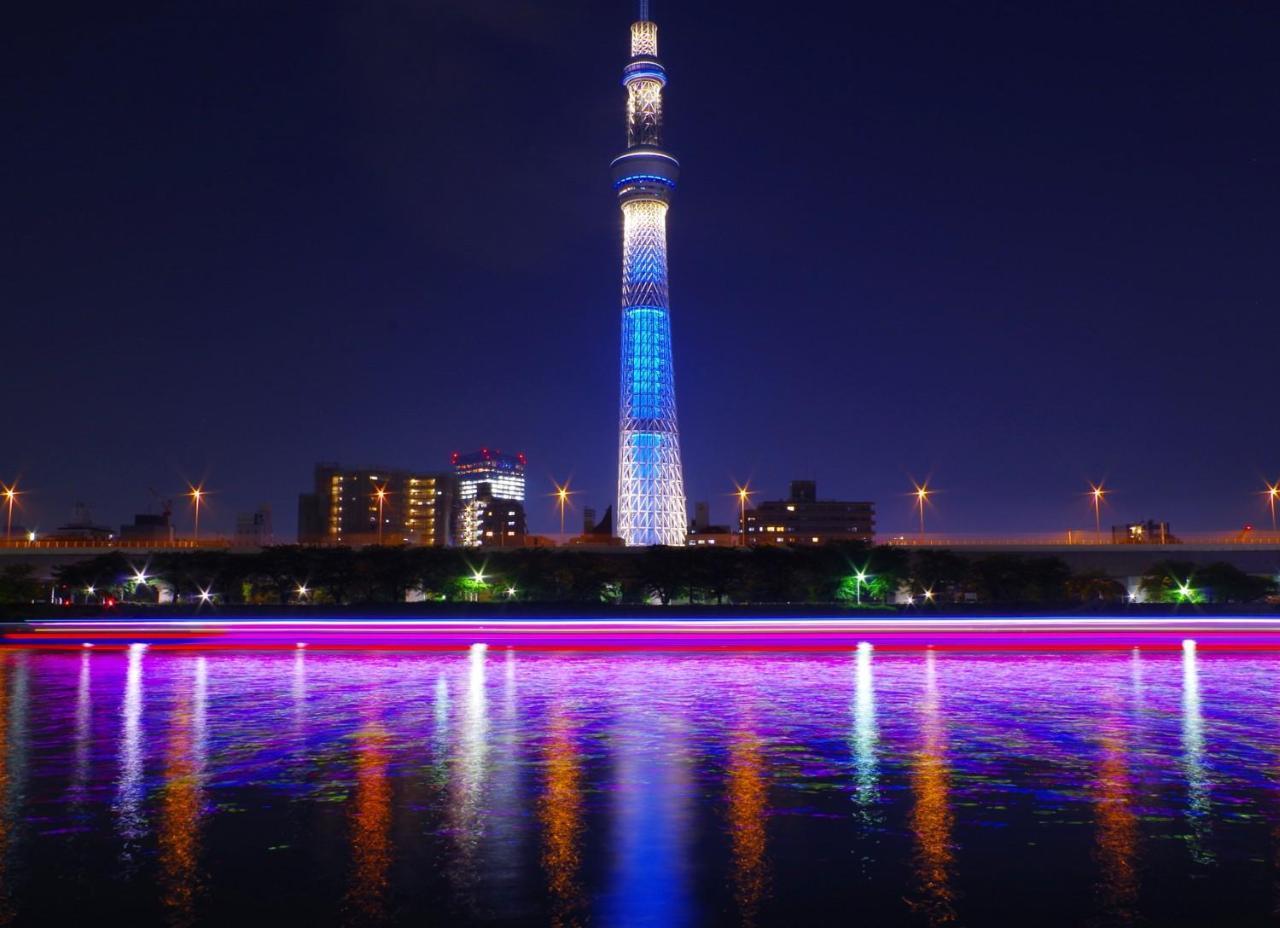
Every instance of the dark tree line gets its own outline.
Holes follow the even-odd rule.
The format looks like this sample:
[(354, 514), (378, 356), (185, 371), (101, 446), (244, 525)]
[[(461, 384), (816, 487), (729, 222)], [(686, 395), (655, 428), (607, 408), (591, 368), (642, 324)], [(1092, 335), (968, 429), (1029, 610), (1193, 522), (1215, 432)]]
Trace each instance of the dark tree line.
[[(1124, 601), (1129, 593), (1119, 581), (1100, 573), (1074, 573), (1058, 558), (1003, 554), (969, 557), (945, 550), (833, 545), (808, 548), (652, 548), (643, 550), (521, 549), (486, 551), (397, 547), (337, 548), (279, 546), (252, 553), (198, 551), (138, 557), (113, 552), (57, 570), (57, 594), (76, 601), (97, 601), (107, 596), (134, 601), (156, 600), (163, 588), (181, 600), (194, 602), (204, 593), (223, 603), (271, 604), (298, 603), (368, 604), (405, 602), (406, 598), (449, 601), (479, 600), (587, 604), (615, 603), (777, 604), (884, 603), (906, 594), (919, 603), (1049, 604)], [(1221, 563), (1201, 568), (1172, 561), (1152, 566), (1141, 587), (1150, 601), (1253, 602), (1276, 594), (1276, 584)], [(27, 602), (48, 598), (48, 586), (37, 583), (28, 571), (10, 566), (0, 577), (0, 602)]]

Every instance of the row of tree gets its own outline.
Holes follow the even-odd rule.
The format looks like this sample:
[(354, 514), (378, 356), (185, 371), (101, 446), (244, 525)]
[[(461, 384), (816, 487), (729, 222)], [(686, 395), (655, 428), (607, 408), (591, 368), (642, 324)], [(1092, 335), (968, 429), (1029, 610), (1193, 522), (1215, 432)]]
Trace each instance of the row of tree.
[[(769, 547), (746, 549), (666, 548), (608, 551), (525, 549), (483, 552), (452, 549), (373, 547), (358, 549), (279, 546), (252, 553), (198, 551), (158, 555), (142, 560), (114, 552), (58, 569), (52, 598), (71, 602), (153, 601), (170, 596), (181, 601), (211, 600), (226, 603), (398, 603), (407, 599), (598, 604), (618, 603), (775, 604), (884, 603), (909, 597), (918, 603), (1050, 604), (1124, 601), (1129, 593), (1120, 581), (1100, 573), (1073, 573), (1061, 559), (1003, 554), (968, 557), (946, 550), (918, 550), (853, 545), (790, 549)], [(1142, 579), (1143, 599), (1158, 602), (1255, 602), (1277, 594), (1273, 580), (1249, 575), (1225, 563), (1204, 566), (1169, 561), (1154, 565)], [(9, 565), (0, 576), (0, 602), (48, 601), (50, 589), (24, 569)]]

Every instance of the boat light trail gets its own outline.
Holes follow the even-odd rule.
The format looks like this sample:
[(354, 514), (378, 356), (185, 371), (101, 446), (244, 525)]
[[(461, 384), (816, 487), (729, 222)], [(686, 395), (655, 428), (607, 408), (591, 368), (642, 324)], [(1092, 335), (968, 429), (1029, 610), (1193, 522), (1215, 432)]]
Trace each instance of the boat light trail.
[(0, 647), (73, 648), (124, 648), (140, 642), (157, 648), (212, 649), (468, 649), (475, 645), (543, 650), (855, 650), (861, 642), (887, 649), (1052, 650), (1100, 650), (1142, 648), (1178, 650), (1192, 637), (1200, 650), (1280, 650), (1280, 618), (1238, 617), (1147, 618), (1058, 616), (1041, 618), (895, 618), (583, 619), (507, 619), (485, 620), (364, 618), (306, 619), (143, 619), (30, 621), (9, 626), (0, 635)]

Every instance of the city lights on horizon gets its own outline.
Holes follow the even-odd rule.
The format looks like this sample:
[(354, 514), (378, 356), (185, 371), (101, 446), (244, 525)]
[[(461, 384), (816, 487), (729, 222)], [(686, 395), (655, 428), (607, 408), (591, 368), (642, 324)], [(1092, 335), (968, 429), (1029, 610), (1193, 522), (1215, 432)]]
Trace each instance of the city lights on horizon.
[[(932, 484), (932, 477), (919, 482), (912, 478), (910, 494), (917, 530), (922, 537), (927, 534), (926, 508), (934, 505), (934, 497), (940, 492)], [(27, 510), (21, 499), (31, 491), (19, 489), (19, 480), (10, 483), (0, 482), (0, 501), (5, 507), (5, 542), (14, 542), (14, 510)], [(1088, 481), (1085, 494), (1094, 516), (1094, 531), (1097, 539), (1102, 540), (1102, 509), (1109, 505), (1115, 491), (1103, 480)], [(202, 483), (189, 483), (182, 495), (192, 506), (193, 521), (192, 540), (198, 546), (200, 539), (201, 519), (212, 492)], [(567, 510), (574, 508), (573, 498), (583, 492), (571, 488), (570, 479), (562, 483), (552, 478), (553, 491), (548, 494), (559, 518), (560, 536), (565, 537)], [(1280, 532), (1280, 479), (1273, 482), (1264, 478), (1261, 489), (1248, 494), (1255, 499), (1261, 496), (1270, 519), (1270, 533)], [(760, 491), (752, 489), (749, 483), (734, 482), (732, 494), (739, 521), (741, 544), (746, 542), (746, 510)], [(378, 543), (382, 545), (385, 529), (385, 508), (391, 493), (386, 483), (374, 486), (369, 499), (378, 506)], [(19, 525), (18, 543), (47, 543), (52, 533)], [(1246, 517), (1242, 524), (1224, 530), (1222, 535), (1253, 532), (1254, 527)], [(1209, 529), (1197, 529), (1192, 533), (1207, 534)], [(895, 536), (898, 532), (888, 530), (882, 534)]]

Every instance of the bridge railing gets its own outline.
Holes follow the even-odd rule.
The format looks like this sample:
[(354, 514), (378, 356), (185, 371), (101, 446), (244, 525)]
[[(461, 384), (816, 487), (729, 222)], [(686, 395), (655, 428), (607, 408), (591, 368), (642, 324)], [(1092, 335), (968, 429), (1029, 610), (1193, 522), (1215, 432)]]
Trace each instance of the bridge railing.
[(25, 537), (8, 539), (0, 538), (0, 549), (41, 550), (93, 550), (105, 552), (113, 550), (223, 550), (231, 547), (231, 539), (218, 537), (196, 540), (190, 539), (154, 540), (83, 538), (38, 538), (31, 540)]
[(1280, 532), (1265, 531), (1201, 532), (1171, 534), (1165, 541), (1135, 542), (1124, 539), (1116, 539), (1106, 532), (1100, 534), (1091, 530), (1049, 533), (982, 534), (908, 533), (876, 536), (879, 543), (903, 547), (945, 548), (984, 547), (1053, 547), (1074, 546), (1136, 548), (1164, 545), (1201, 546), (1280, 546)]

